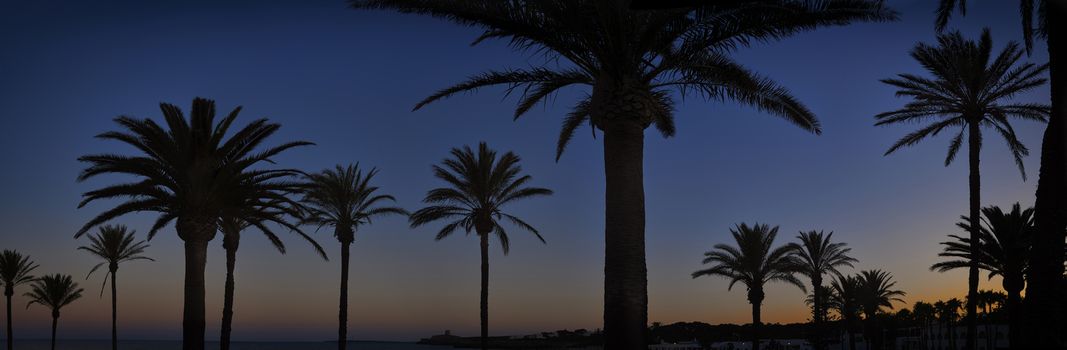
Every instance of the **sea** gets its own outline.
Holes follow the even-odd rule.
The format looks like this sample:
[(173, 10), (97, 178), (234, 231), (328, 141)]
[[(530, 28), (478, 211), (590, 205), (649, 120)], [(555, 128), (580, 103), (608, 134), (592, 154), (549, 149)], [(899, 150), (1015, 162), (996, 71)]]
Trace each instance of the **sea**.
[[(231, 350), (337, 350), (337, 342), (323, 342), (231, 342)], [(431, 350), (454, 349), (449, 346), (422, 345), (409, 342), (350, 341), (347, 348), (351, 350)], [(181, 350), (181, 341), (119, 340), (119, 350)], [(56, 350), (111, 350), (111, 340), (57, 340)], [(14, 350), (50, 350), (50, 340), (14, 340)], [(205, 349), (218, 349), (218, 342), (206, 342)]]

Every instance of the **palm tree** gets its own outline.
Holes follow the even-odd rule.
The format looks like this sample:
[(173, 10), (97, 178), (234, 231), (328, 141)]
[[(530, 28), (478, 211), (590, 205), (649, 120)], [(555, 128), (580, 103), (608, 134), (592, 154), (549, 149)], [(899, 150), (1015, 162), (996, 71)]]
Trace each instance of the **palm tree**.
[(264, 234), (280, 253), (285, 254), (285, 247), (281, 240), (268, 225), (275, 224), (298, 234), (310, 243), (323, 259), (328, 260), (324, 251), (320, 245), (289, 220), (300, 216), (300, 204), (287, 196), (297, 192), (301, 186), (299, 182), (286, 181), (291, 177), (302, 173), (293, 169), (259, 171), (249, 175), (231, 195), (229, 204), (223, 210), (218, 224), (223, 236), (223, 247), (226, 252), (226, 279), (224, 289), (224, 301), (220, 337), (220, 349), (226, 350), (230, 349), (233, 315), (236, 255), (240, 242), (240, 233), (250, 227), (254, 227)]
[(860, 280), (855, 276), (835, 275), (830, 287), (831, 292), (828, 305), (837, 312), (842, 323), (844, 331), (848, 334), (849, 350), (856, 350), (855, 333), (856, 335), (860, 316), (860, 302), (859, 298), (860, 290)]
[(35, 280), (31, 286), (32, 290), (24, 294), (31, 299), (27, 306), (38, 304), (50, 308), (52, 319), (51, 349), (55, 350), (57, 326), (61, 308), (80, 298), (83, 291), (73, 279), (70, 275), (54, 274), (56, 275), (47, 275)]
[[(990, 279), (995, 276), (1002, 276), (1002, 286), (1008, 295), (1006, 305), (1009, 321), (1009, 341), (1012, 347), (1022, 346), (1022, 300), (1021, 293), (1025, 286), (1034, 228), (1034, 209), (1030, 208), (1023, 210), (1017, 202), (1010, 212), (1005, 213), (1001, 208), (994, 206), (982, 208), (984, 226), (979, 226), (978, 254), (972, 254), (970, 238), (949, 235), (956, 240), (942, 243), (945, 247), (939, 256), (951, 259), (933, 265), (930, 269), (942, 272), (970, 266), (972, 261), (977, 261), (979, 268), (988, 272)], [(964, 216), (963, 221), (956, 225), (970, 232), (971, 220)]]
[[(951, 164), (961, 147), (965, 134), (968, 145), (971, 239), (978, 240), (980, 202), (980, 173), (979, 166), (983, 127), (995, 130), (1005, 139), (1025, 180), (1022, 158), (1030, 152), (1018, 139), (1009, 118), (1046, 122), (1049, 111), (1048, 105), (1032, 104), (1016, 104), (1009, 101), (1015, 94), (1039, 87), (1047, 81), (1040, 76), (1048, 69), (1048, 65), (1037, 65), (1030, 63), (1016, 64), (1024, 53), (1016, 42), (1009, 42), (1003, 50), (994, 57), (989, 29), (984, 29), (979, 42), (968, 41), (958, 32), (939, 35), (936, 47), (921, 42), (911, 52), (911, 56), (926, 68), (933, 77), (927, 78), (909, 74), (900, 74), (897, 79), (884, 79), (883, 82), (899, 89), (896, 95), (910, 97), (914, 100), (901, 109), (876, 115), (878, 126), (907, 123), (930, 122), (926, 126), (901, 138), (886, 151), (886, 156), (903, 147), (914, 145), (947, 129), (959, 128), (951, 142), (945, 162), (946, 167)], [(976, 345), (976, 307), (971, 298), (967, 306), (968, 345)], [(969, 271), (968, 296), (974, 297), (978, 287), (978, 263), (973, 261)], [(975, 245), (972, 249), (976, 255), (978, 249)]]
[[(148, 246), (144, 241), (135, 241), (135, 232), (122, 225), (103, 225), (97, 234), (89, 236), (90, 246), (80, 246), (78, 250), (84, 250), (105, 261), (96, 265), (91, 269), (87, 278), (106, 263), (108, 267), (108, 272), (105, 276), (104, 283), (106, 284), (109, 276), (111, 281), (112, 327), (112, 349), (117, 350), (118, 346), (117, 335), (117, 288), (116, 284), (117, 272), (120, 263), (138, 260), (145, 260), (154, 261), (154, 259), (142, 255)], [(102, 285), (101, 296), (103, 291)]]
[(732, 100), (773, 114), (816, 134), (821, 131), (815, 115), (786, 89), (744, 67), (730, 57), (732, 50), (757, 42), (773, 41), (816, 28), (866, 21), (889, 21), (897, 15), (877, 0), (831, 0), (815, 2), (796, 0), (703, 2), (700, 7), (669, 10), (631, 10), (629, 1), (558, 0), (548, 1), (450, 0), (349, 0), (350, 4), (357, 9), (381, 9), (432, 16), (485, 30), (475, 41), (502, 39), (519, 49), (547, 55), (549, 63), (532, 68), (489, 71), (433, 94), (417, 104), (414, 109), (455, 94), (495, 85), (523, 92), (515, 112), (516, 118), (565, 87), (583, 86), (587, 93), (575, 103), (563, 121), (557, 147), (557, 161), (577, 129), (586, 123), (603, 133), (605, 181), (605, 240), (604, 317), (605, 349), (644, 349), (647, 323), (647, 271), (645, 261), (645, 211), (643, 180), (644, 131), (652, 125), (667, 138), (675, 133), (673, 114), (676, 99), (691, 96), (713, 100)]
[(338, 165), (333, 169), (326, 169), (320, 172), (306, 175), (302, 201), (304, 213), (302, 223), (316, 226), (320, 228), (328, 226), (334, 228), (334, 235), (341, 245), (341, 274), (339, 312), (338, 349), (344, 350), (347, 346), (348, 282), (350, 254), (350, 247), (355, 238), (355, 234), (362, 226), (371, 224), (373, 219), (389, 215), (407, 215), (406, 211), (398, 207), (384, 206), (384, 202), (395, 202), (395, 197), (379, 193), (379, 187), (371, 185), (371, 181), (378, 171), (373, 168), (365, 174), (357, 164), (345, 166)]
[(822, 327), (824, 312), (822, 281), (823, 275), (828, 274), (839, 275), (838, 269), (844, 267), (853, 267), (853, 263), (859, 261), (847, 255), (852, 250), (843, 242), (831, 243), (832, 232), (827, 234), (821, 231), (800, 232), (798, 238), (802, 244), (790, 243), (791, 247), (802, 264), (801, 273), (807, 276), (811, 281), (813, 288), (813, 325), (815, 336), (815, 349), (824, 349)]
[(730, 230), (737, 247), (724, 244), (716, 244), (713, 250), (706, 252), (703, 264), (714, 264), (712, 267), (692, 273), (693, 278), (704, 276), (719, 276), (730, 280), (728, 290), (739, 282), (745, 285), (748, 291), (748, 300), (752, 306), (753, 329), (752, 350), (759, 350), (759, 337), (761, 304), (765, 296), (764, 285), (769, 282), (785, 282), (796, 286), (806, 293), (806, 286), (794, 275), (801, 272), (801, 263), (794, 254), (794, 246), (788, 245), (772, 248), (778, 230), (777, 226), (772, 228), (764, 224), (756, 224), (751, 227), (743, 223)]
[(912, 309), (913, 316), (921, 328), (920, 339), (920, 344), (923, 349), (930, 349), (930, 338), (928, 331), (936, 317), (936, 310), (932, 304), (921, 301), (916, 301)]
[(903, 302), (902, 298), (906, 293), (902, 291), (893, 289), (896, 283), (893, 279), (891, 273), (876, 269), (862, 271), (858, 276), (859, 286), (858, 301), (863, 313), (866, 333), (865, 337), (869, 344), (873, 344), (875, 349), (882, 349), (881, 335), (877, 331), (876, 317), (883, 307), (893, 309), (892, 302)]
[(184, 241), (186, 261), (183, 320), (183, 350), (202, 350), (204, 346), (205, 314), (205, 289), (204, 276), (208, 244), (216, 235), (218, 219), (227, 200), (251, 172), (250, 167), (265, 162), (271, 162), (271, 158), (287, 149), (308, 144), (304, 142), (292, 142), (262, 150), (256, 149), (281, 127), (264, 119), (254, 121), (226, 137), (241, 108), (237, 108), (215, 124), (215, 103), (198, 97), (193, 101), (189, 119), (185, 117), (179, 107), (164, 103), (160, 105), (165, 122), (165, 127), (152, 120), (121, 116), (114, 119), (124, 130), (100, 133), (97, 138), (122, 142), (137, 149), (139, 155), (102, 154), (82, 156), (79, 160), (89, 164), (77, 177), (82, 181), (104, 174), (123, 174), (133, 176), (135, 181), (112, 185), (85, 193), (79, 208), (99, 199), (123, 199), (119, 204), (91, 219), (75, 235), (76, 239), (94, 227), (126, 214), (145, 211), (159, 212), (159, 216), (147, 234), (149, 240), (162, 228), (173, 222), (178, 236)]
[(481, 259), (481, 296), (480, 301), (481, 349), (488, 349), (488, 287), (489, 271), (488, 250), (490, 234), (495, 235), (500, 242), (504, 254), (509, 253), (509, 238), (501, 222), (505, 222), (531, 233), (544, 243), (545, 241), (535, 228), (517, 217), (502, 211), (502, 207), (515, 201), (553, 194), (550, 189), (525, 186), (533, 178), (529, 175), (521, 175), (520, 157), (509, 151), (498, 158), (497, 153), (483, 142), (478, 145), (477, 153), (468, 146), (451, 149), (451, 157), (432, 167), (435, 177), (446, 182), (448, 186), (430, 190), (422, 201), (428, 205), (410, 215), (410, 224), (412, 228), (443, 220), (450, 220), (437, 234), (435, 240), (441, 240), (461, 228), (468, 234), (473, 231), (479, 236)]
[[(1067, 5), (1063, 1), (1031, 0), (1020, 0), (1022, 31), (1028, 52), (1032, 49), (1033, 35), (1046, 38), (1050, 71), (1050, 83), (1052, 112), (1043, 136), (1039, 176), (1034, 207), (1036, 232), (1026, 299), (1027, 307), (1027, 346), (1035, 348), (1063, 347), (1065, 340), (1061, 335), (1064, 323), (1060, 310), (1065, 305), (1060, 287), (1064, 270), (1064, 244), (1063, 233), (1067, 228), (1067, 218), (1062, 213), (1067, 212), (1067, 177), (1067, 72), (1067, 44), (1064, 40), (1067, 29)], [(941, 0), (938, 11), (937, 26), (939, 30), (944, 29), (957, 6), (961, 13), (965, 13), (966, 0)], [(1034, 23), (1035, 11), (1037, 19), (1036, 31)]]
[(993, 349), (994, 345), (994, 338), (991, 325), (993, 324), (991, 318), (990, 309), (1002, 304), (1006, 303), (1006, 294), (989, 290), (980, 290), (976, 295), (977, 298), (976, 303), (979, 309), (982, 309), (982, 314), (983, 316), (985, 329), (986, 349)]
[(959, 318), (959, 310), (963, 308), (963, 304), (958, 298), (953, 298), (947, 301), (938, 301), (934, 303), (934, 307), (937, 311), (938, 318), (946, 328), (946, 332), (942, 335), (948, 338), (949, 348), (954, 349), (958, 349), (956, 339), (955, 324)]
[(6, 299), (6, 328), (7, 350), (13, 350), (13, 340), (12, 317), (11, 303), (15, 288), (20, 285), (32, 282), (35, 277), (29, 274), (39, 266), (29, 259), (31, 258), (16, 251), (10, 250), (4, 250), (0, 255), (0, 278), (4, 285), (4, 295)]

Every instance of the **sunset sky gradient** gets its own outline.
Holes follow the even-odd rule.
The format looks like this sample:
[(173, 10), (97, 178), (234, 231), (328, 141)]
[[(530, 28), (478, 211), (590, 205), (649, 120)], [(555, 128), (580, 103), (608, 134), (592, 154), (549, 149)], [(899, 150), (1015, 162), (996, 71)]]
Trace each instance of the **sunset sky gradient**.
[[(601, 140), (583, 126), (558, 164), (553, 154), (561, 118), (584, 90), (571, 88), (516, 122), (511, 118), (516, 98), (496, 88), (460, 95), (412, 113), (412, 104), (433, 92), (486, 69), (542, 65), (545, 59), (509, 49), (502, 41), (468, 45), (481, 31), (430, 18), (350, 10), (340, 1), (64, 1), (6, 1), (0, 4), (0, 195), (0, 249), (18, 249), (41, 264), (36, 274), (71, 273), (87, 290), (86, 297), (64, 309), (59, 327), (62, 338), (109, 338), (109, 299), (98, 297), (102, 274), (83, 281), (95, 259), (75, 248), (88, 242), (71, 238), (78, 227), (108, 206), (99, 202), (77, 210), (80, 193), (123, 179), (111, 177), (76, 183), (79, 156), (90, 153), (132, 153), (132, 149), (92, 137), (117, 127), (110, 120), (119, 115), (159, 118), (158, 102), (174, 103), (187, 110), (196, 95), (216, 100), (221, 113), (242, 104), (241, 123), (265, 116), (283, 125), (273, 143), (305, 139), (318, 145), (290, 151), (277, 159), (280, 165), (313, 171), (349, 161), (381, 169), (376, 182), (404, 208), (417, 209), (426, 190), (440, 185), (429, 169), (453, 147), (487, 141), (494, 148), (518, 152), (535, 186), (552, 188), (556, 195), (515, 204), (509, 210), (539, 228), (548, 244), (513, 229), (511, 254), (504, 257), (495, 243), (491, 252), (490, 319), (492, 334), (520, 334), (551, 330), (601, 327), (604, 193)], [(819, 116), (825, 133), (816, 137), (775, 117), (735, 104), (689, 98), (677, 106), (678, 135), (670, 140), (648, 131), (645, 170), (650, 321), (750, 322), (743, 286), (728, 292), (726, 280), (690, 277), (711, 245), (729, 242), (728, 229), (738, 222), (780, 224), (779, 245), (793, 240), (799, 230), (827, 230), (852, 247), (860, 269), (882, 268), (893, 273), (909, 304), (965, 295), (965, 271), (941, 274), (928, 270), (947, 234), (959, 233), (954, 224), (967, 208), (966, 158), (947, 168), (942, 165), (949, 140), (947, 135), (883, 158), (886, 147), (913, 127), (873, 127), (874, 115), (906, 104), (878, 79), (923, 71), (907, 54), (917, 41), (932, 41), (935, 0), (888, 1), (903, 16), (900, 22), (825, 29), (736, 51), (738, 61), (786, 86)], [(459, 235), (435, 243), (436, 224), (412, 230), (403, 218), (385, 218), (357, 232), (352, 261), (349, 332), (350, 339), (413, 340), (449, 329), (461, 335), (475, 335), (478, 327), (478, 240)], [(339, 245), (328, 230), (313, 233), (332, 258), (325, 263), (296, 235), (283, 236), (290, 253), (280, 256), (258, 232), (246, 233), (238, 255), (234, 340), (326, 340), (336, 335)], [(125, 263), (119, 270), (120, 336), (138, 339), (180, 339), (183, 260), (181, 243), (170, 226), (155, 237), (146, 253), (158, 261)], [(1025, 161), (1031, 180), (1023, 183), (1000, 136), (989, 135), (982, 156), (983, 205), (1033, 204), (1042, 126), (1018, 121), (1019, 138), (1034, 151)], [(997, 50), (1022, 37), (1016, 1), (979, 1), (950, 25), (972, 38), (989, 25)], [(801, 291), (789, 285), (770, 286), (763, 310), (763, 322), (803, 322), (808, 316)], [(208, 339), (217, 339), (224, 277), (221, 238), (210, 248), (207, 277)], [(25, 309), (24, 286), (15, 297), (15, 333), (18, 338), (47, 338), (49, 313), (38, 305)], [(145, 234), (153, 217), (146, 214), (115, 220)], [(1020, 101), (1048, 101), (1047, 87), (1016, 98)], [(1027, 61), (1047, 62), (1047, 51), (1041, 42)], [(999, 289), (999, 280), (984, 280), (981, 289)]]

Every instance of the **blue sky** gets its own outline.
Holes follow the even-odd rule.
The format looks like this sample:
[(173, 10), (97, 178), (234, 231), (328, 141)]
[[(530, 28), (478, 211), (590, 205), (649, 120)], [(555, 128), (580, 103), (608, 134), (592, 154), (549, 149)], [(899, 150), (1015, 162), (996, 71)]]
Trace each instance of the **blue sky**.
[[(554, 196), (515, 205), (511, 210), (539, 228), (549, 244), (513, 231), (511, 255), (492, 251), (491, 316), (494, 334), (514, 334), (566, 328), (595, 328), (600, 326), (603, 258), (603, 172), (600, 141), (582, 128), (559, 163), (553, 157), (561, 117), (583, 89), (568, 89), (516, 122), (511, 117), (515, 101), (496, 88), (460, 95), (412, 113), (413, 104), (434, 91), (486, 69), (539, 66), (545, 62), (496, 42), (468, 45), (480, 31), (429, 18), (346, 9), (341, 1), (85, 1), (7, 1), (0, 5), (0, 159), (0, 223), (0, 247), (28, 252), (42, 265), (40, 272), (84, 275), (96, 261), (74, 248), (82, 244), (71, 237), (83, 222), (106, 207), (103, 203), (76, 210), (81, 193), (121, 178), (75, 182), (80, 154), (131, 151), (91, 136), (114, 128), (115, 115), (159, 118), (158, 102), (168, 102), (187, 108), (196, 95), (216, 100), (221, 112), (243, 105), (240, 122), (265, 117), (284, 125), (274, 141), (307, 140), (318, 144), (280, 156), (279, 164), (309, 170), (356, 162), (381, 169), (378, 184), (405, 208), (416, 209), (425, 191), (438, 185), (429, 169), (453, 147), (481, 142), (518, 153), (534, 184), (556, 190)], [(728, 241), (728, 229), (737, 222), (763, 222), (781, 226), (780, 243), (792, 240), (798, 230), (825, 229), (852, 247), (862, 269), (881, 268), (893, 272), (911, 302), (963, 295), (965, 272), (929, 273), (941, 242), (967, 208), (966, 164), (942, 167), (948, 136), (884, 157), (884, 150), (911, 127), (873, 127), (873, 115), (906, 104), (878, 79), (923, 71), (906, 53), (917, 41), (932, 41), (934, 1), (890, 1), (903, 21), (825, 29), (736, 51), (738, 61), (789, 88), (821, 118), (824, 134), (813, 136), (777, 118), (743, 106), (690, 98), (677, 106), (677, 136), (666, 140), (653, 130), (646, 135), (646, 191), (650, 321), (747, 322), (749, 313), (742, 289), (728, 292), (724, 280), (689, 278), (711, 245)], [(460, 235), (435, 243), (436, 226), (410, 230), (403, 219), (384, 219), (358, 233), (353, 251), (350, 338), (408, 340), (450, 329), (463, 335), (477, 332), (478, 257), (475, 239)], [(329, 340), (335, 332), (338, 246), (328, 231), (315, 234), (334, 259), (324, 263), (297, 237), (286, 237), (290, 253), (282, 257), (254, 233), (246, 236), (238, 256), (236, 340)], [(151, 242), (155, 263), (133, 263), (120, 269), (120, 328), (133, 338), (172, 339), (180, 337), (182, 256), (180, 242), (169, 227)], [(1022, 182), (1002, 141), (990, 136), (983, 151), (983, 205), (1031, 204), (1036, 181)], [(972, 38), (989, 25), (998, 49), (1009, 40), (1022, 40), (1015, 1), (973, 3), (967, 17), (953, 19), (952, 26)], [(91, 293), (65, 311), (61, 337), (106, 338), (107, 300), (96, 298), (99, 278), (84, 282)], [(765, 322), (804, 321), (803, 293), (790, 286), (773, 286), (764, 307)], [(216, 337), (223, 278), (221, 241), (210, 250), (208, 277), (208, 338)], [(47, 311), (15, 308), (17, 335), (47, 337)], [(1025, 163), (1036, 179), (1041, 126), (1019, 121), (1019, 136), (1034, 152)], [(118, 220), (144, 233), (152, 216), (140, 215)], [(1048, 101), (1047, 88), (1016, 97), (1020, 101)], [(1045, 47), (1039, 43), (1029, 61), (1046, 62)]]

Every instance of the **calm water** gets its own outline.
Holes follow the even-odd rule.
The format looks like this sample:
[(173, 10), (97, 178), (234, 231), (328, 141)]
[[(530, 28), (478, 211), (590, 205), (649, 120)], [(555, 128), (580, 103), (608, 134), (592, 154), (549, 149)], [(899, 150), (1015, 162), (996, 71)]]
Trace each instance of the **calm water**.
[[(324, 342), (232, 342), (231, 350), (333, 350), (337, 348), (336, 343)], [(386, 342), (349, 342), (348, 349), (357, 350), (433, 350), (452, 349), (451, 347), (420, 345), (412, 343)], [(119, 346), (120, 350), (181, 350), (181, 341), (120, 341)], [(111, 340), (59, 340), (56, 345), (57, 350), (111, 350)], [(50, 340), (16, 340), (14, 344), (16, 350), (50, 350)], [(207, 342), (206, 349), (218, 349), (217, 343)]]

